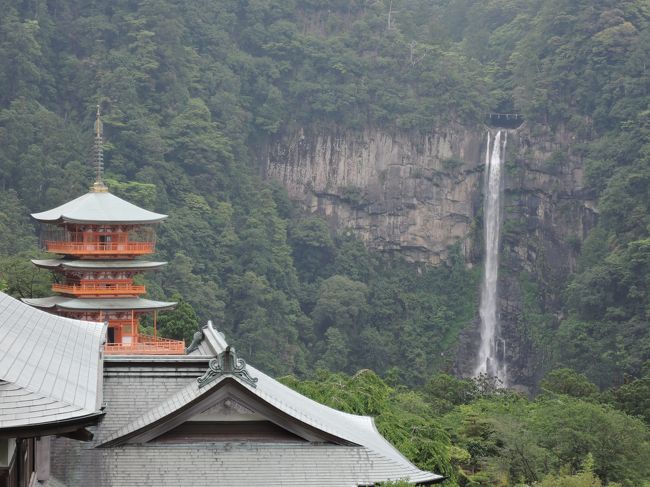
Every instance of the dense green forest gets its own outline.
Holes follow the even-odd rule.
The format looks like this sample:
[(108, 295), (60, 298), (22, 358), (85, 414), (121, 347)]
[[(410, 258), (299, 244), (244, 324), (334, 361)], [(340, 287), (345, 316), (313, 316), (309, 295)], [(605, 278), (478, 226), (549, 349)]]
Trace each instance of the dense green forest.
[[(399, 385), (391, 385), (369, 370), (358, 371), (353, 377), (321, 371), (311, 380), (300, 381), (292, 377), (282, 378), (284, 383), (319, 401), (344, 411), (375, 416), (379, 431), (420, 467), (440, 472), (450, 478), (445, 484), (451, 486), (523, 486), (554, 487), (647, 486), (650, 478), (648, 428), (648, 390), (650, 374), (614, 392), (602, 393), (582, 375), (568, 369), (556, 369), (541, 382), (542, 393), (534, 400), (496, 386), (494, 381), (483, 378), (476, 380), (459, 380), (444, 374), (433, 375), (419, 391), (408, 390)], [(646, 412), (636, 417), (644, 407)]]
[[(650, 358), (650, 47), (650, 7), (646, 0), (184, 0), (0, 0), (0, 288), (16, 296), (49, 295), (49, 275), (32, 267), (29, 258), (39, 254), (37, 232), (28, 213), (52, 207), (86, 192), (93, 175), (89, 164), (95, 106), (100, 103), (104, 116), (107, 181), (112, 192), (170, 217), (159, 229), (159, 256), (170, 263), (163, 272), (145, 277), (150, 296), (179, 299), (181, 306), (159, 321), (168, 336), (189, 338), (199, 323), (211, 318), (247, 360), (273, 374), (295, 374), (286, 383), (337, 408), (377, 416), (381, 431), (418, 465), (450, 475), (449, 485), (639, 486), (650, 480), (650, 386), (646, 363)], [(488, 111), (519, 112), (531, 125), (572, 132), (584, 161), (587, 188), (598, 201), (599, 223), (579, 246), (578, 271), (564, 282), (562, 310), (533, 309), (541, 317), (554, 312), (559, 322), (538, 321), (555, 352), (546, 368), (569, 367), (547, 375), (535, 400), (495, 388), (488, 380), (466, 381), (439, 374), (453, 370), (458, 333), (475, 318), (480, 269), (469, 267), (455, 248), (448, 261), (436, 267), (406, 263), (398, 256), (374, 255), (347, 233), (334, 234), (323, 219), (302, 213), (280, 186), (259, 179), (258, 155), (272, 138), (301, 126), (381, 127), (390, 131), (423, 131), (451, 122), (477, 126)]]

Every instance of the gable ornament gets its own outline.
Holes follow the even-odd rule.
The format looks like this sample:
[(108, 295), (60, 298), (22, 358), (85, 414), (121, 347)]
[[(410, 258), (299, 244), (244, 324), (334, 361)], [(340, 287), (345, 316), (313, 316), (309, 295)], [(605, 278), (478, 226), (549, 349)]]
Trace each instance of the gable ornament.
[(251, 376), (247, 370), (245, 360), (237, 357), (234, 347), (228, 346), (225, 350), (210, 361), (208, 370), (202, 376), (197, 379), (199, 389), (212, 382), (222, 375), (231, 375), (236, 377), (255, 388), (258, 379)]

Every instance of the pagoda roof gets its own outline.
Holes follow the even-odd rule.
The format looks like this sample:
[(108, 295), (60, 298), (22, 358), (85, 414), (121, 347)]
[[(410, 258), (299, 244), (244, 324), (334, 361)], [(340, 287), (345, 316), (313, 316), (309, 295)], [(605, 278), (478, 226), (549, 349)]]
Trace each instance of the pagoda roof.
[(133, 224), (143, 224), (160, 222), (168, 216), (152, 212), (139, 207), (108, 192), (90, 192), (53, 209), (30, 215), (35, 219), (44, 223), (58, 223), (62, 222), (75, 223)]
[(22, 301), (27, 304), (36, 308), (60, 310), (73, 311), (126, 310), (158, 310), (171, 309), (176, 306), (177, 302), (164, 302), (156, 301), (140, 298), (72, 298), (64, 296), (52, 296), (41, 298), (23, 298)]
[(105, 341), (106, 327), (103, 323), (80, 321), (53, 315), (33, 308), (5, 294), (0, 292), (0, 436), (38, 435), (70, 432), (95, 422), (102, 414), (102, 345)]
[(97, 270), (108, 269), (131, 270), (143, 270), (160, 268), (168, 263), (166, 262), (149, 261), (139, 260), (81, 260), (59, 259), (32, 259), (32, 263), (38, 267), (50, 269), (54, 270), (59, 268), (64, 269)]

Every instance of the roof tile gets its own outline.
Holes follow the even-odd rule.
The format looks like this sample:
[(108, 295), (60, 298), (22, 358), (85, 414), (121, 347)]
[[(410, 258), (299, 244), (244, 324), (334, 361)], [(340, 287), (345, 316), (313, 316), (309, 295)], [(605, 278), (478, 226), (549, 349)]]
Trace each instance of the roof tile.
[[(0, 292), (0, 429), (72, 419), (95, 413), (102, 407), (97, 396), (97, 384), (101, 379), (97, 362), (105, 334), (105, 325), (101, 323), (77, 321), (49, 314), (32, 308), (5, 294)], [(87, 359), (96, 356), (95, 360)]]

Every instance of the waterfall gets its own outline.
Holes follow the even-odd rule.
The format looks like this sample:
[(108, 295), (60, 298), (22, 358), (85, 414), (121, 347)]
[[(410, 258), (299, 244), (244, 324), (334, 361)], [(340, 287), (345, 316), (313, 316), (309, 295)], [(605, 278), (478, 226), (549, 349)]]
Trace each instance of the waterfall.
[(477, 366), (473, 375), (485, 374), (490, 377), (496, 377), (507, 387), (507, 368), (505, 363), (506, 341), (500, 335), (500, 328), (498, 318), (498, 297), (497, 288), (499, 257), (501, 217), (502, 169), (508, 132), (504, 132), (502, 143), (502, 132), (498, 130), (490, 153), (490, 134), (488, 133), (486, 156), (484, 187), (484, 222), (485, 252), (484, 273), (481, 291), (480, 308), (480, 315), (481, 325), (480, 330), (481, 340), (478, 355)]

